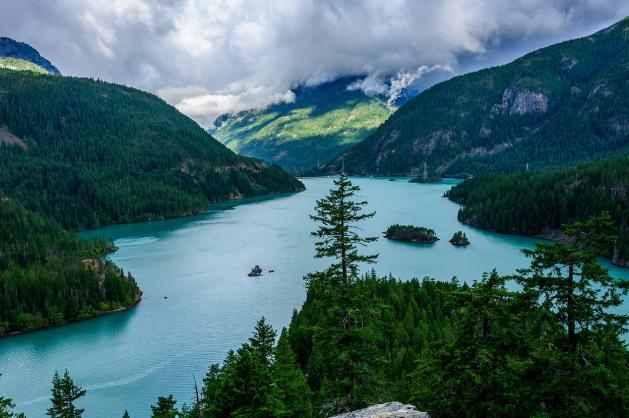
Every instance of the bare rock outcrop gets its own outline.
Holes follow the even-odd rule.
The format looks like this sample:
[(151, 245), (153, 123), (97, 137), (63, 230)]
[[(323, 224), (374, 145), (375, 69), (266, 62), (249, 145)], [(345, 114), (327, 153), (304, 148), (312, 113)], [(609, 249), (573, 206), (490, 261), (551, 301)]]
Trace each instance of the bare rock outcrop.
[(517, 87), (510, 87), (503, 92), (501, 103), (494, 106), (495, 111), (505, 114), (514, 115), (523, 115), (531, 113), (545, 113), (548, 109), (548, 98), (543, 93), (531, 91)]
[(429, 415), (425, 412), (417, 411), (414, 406), (397, 402), (389, 402), (387, 403), (374, 405), (363, 409), (337, 415), (330, 418), (429, 418)]

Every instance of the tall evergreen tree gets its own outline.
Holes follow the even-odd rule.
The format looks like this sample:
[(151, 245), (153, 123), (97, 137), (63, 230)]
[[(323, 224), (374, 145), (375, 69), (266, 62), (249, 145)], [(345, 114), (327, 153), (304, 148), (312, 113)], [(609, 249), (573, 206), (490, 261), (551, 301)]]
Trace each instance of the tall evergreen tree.
[(377, 325), (378, 308), (373, 300), (368, 300), (361, 287), (352, 286), (358, 282), (358, 263), (374, 263), (378, 255), (366, 255), (359, 253), (359, 247), (365, 247), (377, 237), (363, 237), (358, 233), (361, 229), (356, 223), (373, 217), (375, 212), (364, 213), (363, 208), (368, 202), (355, 200), (355, 195), (361, 189), (352, 183), (343, 173), (334, 182), (334, 187), (326, 197), (317, 201), (314, 214), (310, 217), (321, 225), (312, 235), (319, 239), (315, 242), (316, 258), (332, 257), (336, 260), (325, 271), (312, 273), (306, 277), (309, 289), (309, 296), (322, 305), (324, 312), (319, 322), (312, 332), (313, 350), (308, 370), (309, 378), (316, 381), (318, 411), (321, 415), (330, 415), (363, 406), (383, 393), (378, 379), (383, 359), (376, 349), (381, 340), (381, 329)]
[(126, 409), (125, 411), (122, 418), (130, 418), (130, 415)]
[(532, 260), (530, 268), (521, 271), (523, 275), (518, 279), (526, 292), (530, 292), (537, 298), (543, 298), (545, 306), (555, 314), (559, 322), (565, 326), (568, 346), (571, 352), (576, 355), (581, 338), (587, 340), (589, 332), (601, 327), (612, 327), (616, 333), (623, 331), (629, 317), (612, 313), (608, 309), (621, 304), (623, 295), (627, 293), (629, 286), (612, 278), (606, 269), (598, 262), (597, 257), (608, 254), (614, 242), (614, 223), (608, 212), (603, 213), (584, 222), (577, 222), (564, 228), (566, 235), (572, 238), (571, 242), (538, 243), (534, 250), (522, 250)]
[(277, 334), (271, 325), (267, 324), (265, 319), (263, 316), (257, 323), (253, 335), (249, 339), (250, 344), (252, 349), (257, 351), (261, 357), (261, 359), (269, 366), (273, 361), (273, 355), (275, 340)]
[(214, 364), (210, 368), (204, 380), (202, 411), (205, 418), (219, 418), (227, 416), (242, 417), (281, 417), (285, 409), (283, 404), (281, 391), (278, 387), (272, 369), (275, 356), (275, 338), (276, 334), (272, 327), (262, 318), (257, 324), (253, 334), (248, 343), (243, 344), (238, 350), (229, 352), (222, 366)]
[(328, 271), (332, 277), (344, 284), (349, 283), (351, 278), (356, 278), (358, 269), (358, 263), (374, 263), (378, 255), (359, 255), (358, 246), (365, 246), (369, 243), (375, 241), (378, 237), (361, 237), (358, 233), (356, 223), (373, 217), (376, 212), (362, 213), (363, 206), (367, 205), (367, 201), (356, 201), (352, 199), (361, 188), (353, 183), (342, 173), (334, 182), (335, 188), (331, 189), (329, 193), (325, 198), (316, 201), (315, 214), (309, 217), (322, 225), (311, 235), (319, 239), (315, 245), (316, 258), (333, 257), (339, 261), (332, 264)]
[(535, 396), (543, 402), (543, 412), (558, 416), (623, 416), (629, 408), (629, 357), (625, 344), (619, 337), (625, 332), (629, 317), (609, 309), (619, 306), (629, 287), (629, 283), (616, 280), (609, 275), (607, 269), (598, 263), (597, 257), (608, 253), (613, 242), (614, 228), (612, 218), (605, 212), (584, 222), (577, 222), (565, 228), (565, 232), (573, 241), (548, 244), (537, 244), (535, 250), (523, 250), (532, 260), (530, 268), (523, 271), (519, 280), (533, 305), (534, 310), (539, 303), (541, 309), (547, 313), (547, 321), (556, 324), (559, 330), (544, 346), (539, 346), (541, 355), (536, 362), (538, 383), (535, 387)]
[(86, 390), (76, 385), (67, 370), (66, 370), (62, 378), (56, 371), (52, 381), (53, 386), (51, 390), (52, 394), (51, 400), (52, 406), (47, 411), (47, 415), (54, 418), (81, 418), (85, 410), (75, 407), (74, 402), (86, 394)]

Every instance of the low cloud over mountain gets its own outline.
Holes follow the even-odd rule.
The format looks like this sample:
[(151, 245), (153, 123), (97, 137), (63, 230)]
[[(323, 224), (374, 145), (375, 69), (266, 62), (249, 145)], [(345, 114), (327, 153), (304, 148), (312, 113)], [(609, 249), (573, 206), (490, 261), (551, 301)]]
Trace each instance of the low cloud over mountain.
[(409, 0), (279, 0), (275, 1), (245, 0), (204, 1), (198, 0), (63, 0), (52, 2), (22, 0), (5, 2), (0, 10), (1, 34), (29, 43), (56, 63), (64, 74), (96, 77), (154, 91), (205, 126), (209, 125), (217, 115), (294, 99), (293, 88), (299, 84), (314, 85), (346, 75), (363, 75), (365, 79), (353, 87), (388, 95), (392, 99), (410, 84), (420, 89), (433, 82), (463, 71), (505, 62), (527, 50), (592, 32), (629, 14), (629, 4), (620, 0), (513, 0), (428, 0), (420, 2)]

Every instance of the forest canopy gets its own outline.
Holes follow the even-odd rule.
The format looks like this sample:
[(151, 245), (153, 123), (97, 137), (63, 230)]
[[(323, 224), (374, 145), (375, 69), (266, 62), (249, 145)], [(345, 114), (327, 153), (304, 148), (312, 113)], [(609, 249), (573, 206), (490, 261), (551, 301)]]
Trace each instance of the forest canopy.
[(0, 195), (0, 336), (8, 333), (33, 330), (38, 328), (61, 325), (69, 322), (88, 318), (116, 309), (129, 306), (139, 301), (141, 293), (133, 277), (125, 274), (111, 262), (101, 260), (102, 256), (114, 248), (110, 242), (99, 240), (84, 240), (65, 231), (56, 223), (23, 208), (9, 199)]
[(69, 230), (93, 228), (106, 224), (166, 218), (191, 214), (206, 210), (209, 203), (229, 199), (303, 190), (303, 185), (277, 167), (252, 159), (237, 156), (212, 138), (194, 122), (160, 99), (148, 93), (122, 86), (88, 79), (69, 77), (57, 77), (0, 69), (0, 192), (14, 199), (27, 208), (49, 216)]

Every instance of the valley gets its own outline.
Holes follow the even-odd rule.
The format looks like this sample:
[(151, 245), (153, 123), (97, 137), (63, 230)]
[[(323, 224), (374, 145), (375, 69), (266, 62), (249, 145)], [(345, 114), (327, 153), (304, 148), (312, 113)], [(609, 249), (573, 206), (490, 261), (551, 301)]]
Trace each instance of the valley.
[(52, 417), (251, 418), (313, 418), (374, 416), (376, 410), (404, 408), (403, 417), (501, 416), (625, 416), (629, 401), (629, 8), (611, 2), (607, 8), (553, 2), (533, 8), (511, 3), (503, 11), (495, 4), (416, 4), (241, 2), (216, 6), (194, 2), (79, 2), (70, 9), (65, 1), (36, 5), (27, 0), (0, 7), (0, 79), (0, 418)]
[(244, 111), (232, 116), (225, 115), (217, 120), (218, 127), (211, 132), (217, 139), (236, 153), (261, 159), (271, 164), (277, 164), (289, 172), (301, 174), (322, 165), (350, 147), (360, 142), (375, 130), (393, 111), (387, 104), (385, 98), (377, 95), (369, 96), (358, 90), (348, 90), (358, 78), (342, 78), (314, 87), (300, 87), (296, 89), (294, 102), (275, 104), (263, 109)]
[[(316, 226), (308, 218), (316, 199), (321, 198), (332, 185), (332, 179), (304, 180), (306, 191), (285, 197), (257, 198), (239, 204), (225, 203), (212, 207), (209, 213), (193, 217), (154, 222), (110, 226), (103, 229), (80, 233), (85, 238), (97, 236), (113, 240), (119, 250), (108, 257), (114, 264), (132, 272), (146, 299), (131, 311), (3, 340), (0, 346), (0, 392), (13, 398), (29, 416), (40, 416), (47, 406), (48, 384), (55, 368), (68, 368), (77, 382), (89, 390), (81, 405), (95, 418), (118, 416), (127, 408), (132, 416), (148, 416), (148, 408), (160, 394), (173, 393), (180, 403), (190, 403), (194, 397), (192, 374), (200, 381), (211, 363), (221, 363), (227, 351), (245, 342), (257, 320), (263, 315), (277, 330), (289, 324), (292, 310), (302, 307), (305, 296), (303, 276), (324, 266), (326, 261), (313, 259), (313, 241), (309, 234)], [(378, 235), (393, 223), (430, 225), (442, 239), (428, 246), (381, 239), (373, 244), (373, 251), (380, 254), (376, 270), (379, 275), (391, 274), (400, 279), (431, 277), (447, 282), (454, 276), (469, 284), (494, 267), (502, 274), (510, 274), (527, 263), (519, 249), (533, 247), (536, 239), (488, 232), (464, 225), (456, 220), (458, 205), (441, 196), (458, 181), (419, 185), (408, 183), (408, 177), (393, 182), (383, 179), (351, 179), (362, 188), (358, 197), (369, 199), (368, 210), (376, 210), (376, 216), (364, 225), (366, 234)], [(453, 247), (447, 240), (457, 229), (466, 232), (472, 242), (468, 248)], [(250, 267), (256, 264), (276, 271), (257, 280), (247, 277)], [(615, 277), (629, 280), (629, 271), (605, 264)], [(621, 311), (629, 314), (629, 306), (626, 301)]]

